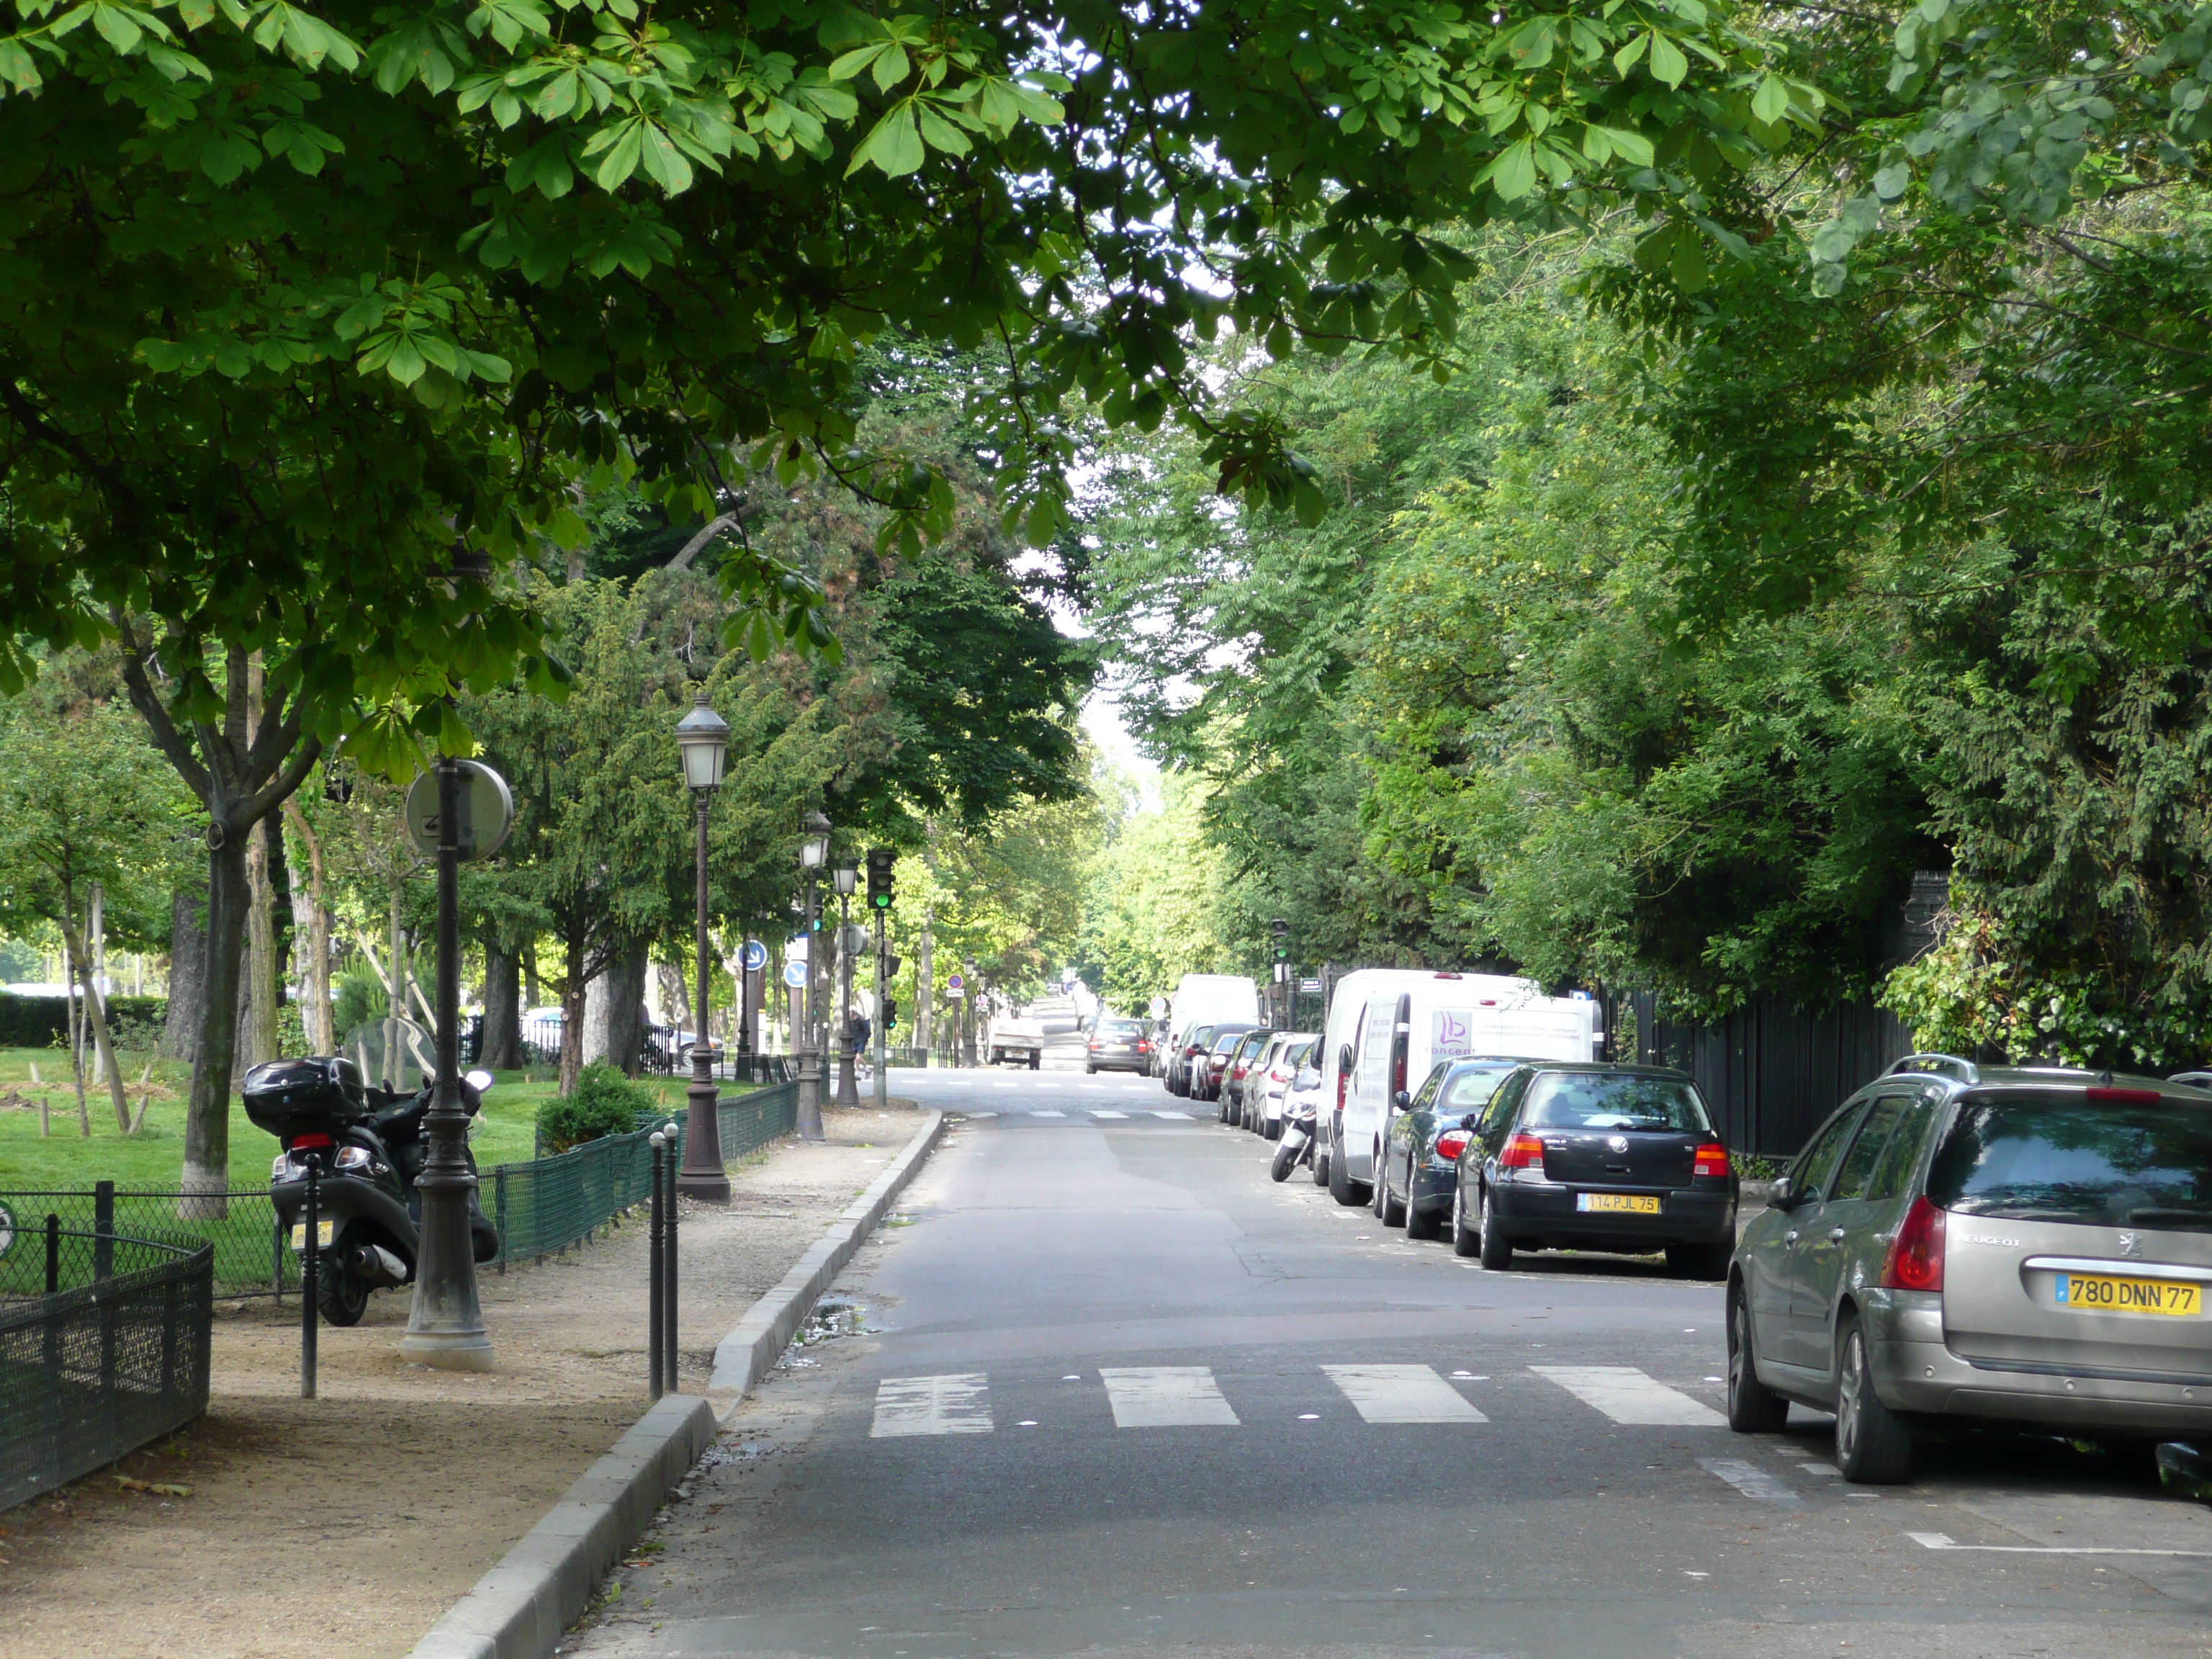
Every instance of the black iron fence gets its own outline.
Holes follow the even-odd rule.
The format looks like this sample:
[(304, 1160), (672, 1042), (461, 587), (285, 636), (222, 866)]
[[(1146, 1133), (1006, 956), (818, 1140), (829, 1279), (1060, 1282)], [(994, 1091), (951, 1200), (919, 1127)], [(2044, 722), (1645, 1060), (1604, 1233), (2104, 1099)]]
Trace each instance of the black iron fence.
[(210, 1243), (189, 1237), (151, 1237), (65, 1228), (56, 1212), (15, 1232), (0, 1259), (9, 1268), (0, 1295), (0, 1510), (59, 1486), (192, 1419), (204, 1411), (208, 1400), (215, 1249)]
[[(1642, 991), (1608, 1000), (1608, 1024), (1625, 1060), (1675, 1066), (1689, 1073), (1715, 1114), (1731, 1148), (1774, 1158), (1792, 1157), (1837, 1105), (1912, 1049), (1911, 1034), (1894, 1016), (1868, 1003), (1844, 1003), (1814, 1011), (1798, 1010), (1776, 999), (1758, 999), (1737, 1014), (1711, 1023), (1667, 1019), (1652, 994)], [(1633, 1054), (1622, 1041), (1632, 1026)]]
[[(0, 1297), (41, 1293), (44, 1264), (27, 1237), (52, 1212), (66, 1232), (88, 1238), (150, 1234), (210, 1248), (215, 1292), (238, 1297), (296, 1293), (300, 1285), (300, 1259), (286, 1246), (268, 1188), (232, 1189), (220, 1203), (223, 1214), (179, 1219), (178, 1188), (122, 1189), (103, 1182), (88, 1190), (0, 1190), (0, 1237), (13, 1224), (14, 1241), (0, 1249)], [(633, 1133), (600, 1138), (561, 1154), (480, 1170), (478, 1201), (502, 1237), (501, 1263), (533, 1260), (580, 1242), (648, 1194), (650, 1123)], [(793, 1129), (796, 1118), (797, 1085), (785, 1082), (720, 1099), (719, 1121), (725, 1158), (738, 1158)], [(64, 1287), (87, 1282), (94, 1274), (93, 1258), (68, 1255)], [(684, 1111), (650, 1114), (651, 1125), (674, 1118), (679, 1146)]]

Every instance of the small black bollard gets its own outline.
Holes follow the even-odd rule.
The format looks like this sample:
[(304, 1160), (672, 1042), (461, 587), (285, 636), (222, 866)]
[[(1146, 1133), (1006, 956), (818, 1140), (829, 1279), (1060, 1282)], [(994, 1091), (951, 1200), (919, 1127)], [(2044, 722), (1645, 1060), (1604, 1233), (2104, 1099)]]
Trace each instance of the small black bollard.
[(301, 1295), (302, 1311), (301, 1398), (310, 1400), (317, 1398), (319, 1319), (319, 1284), (320, 1273), (319, 1226), (319, 1166), (311, 1152), (307, 1155), (307, 1178), (302, 1244)]
[(665, 1137), (657, 1131), (650, 1138), (652, 1158), (649, 1212), (649, 1396), (657, 1402), (665, 1395), (664, 1373), (665, 1218), (664, 1215), (665, 1158)]
[[(667, 1392), (681, 1393), (678, 1366), (678, 1212), (677, 1188), (678, 1158), (672, 1153), (666, 1163), (665, 1234), (663, 1258), (665, 1282), (663, 1301), (664, 1374)], [(672, 1123), (665, 1129), (672, 1149), (676, 1127)]]

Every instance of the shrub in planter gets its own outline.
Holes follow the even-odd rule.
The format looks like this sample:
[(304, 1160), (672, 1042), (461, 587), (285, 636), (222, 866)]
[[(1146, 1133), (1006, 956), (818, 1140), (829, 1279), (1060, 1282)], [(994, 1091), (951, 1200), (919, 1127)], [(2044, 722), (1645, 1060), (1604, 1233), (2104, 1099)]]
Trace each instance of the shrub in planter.
[(654, 1107), (653, 1093), (603, 1060), (584, 1066), (574, 1091), (540, 1107), (538, 1121), (540, 1137), (547, 1153), (563, 1152), (590, 1139), (632, 1132), (641, 1114)]

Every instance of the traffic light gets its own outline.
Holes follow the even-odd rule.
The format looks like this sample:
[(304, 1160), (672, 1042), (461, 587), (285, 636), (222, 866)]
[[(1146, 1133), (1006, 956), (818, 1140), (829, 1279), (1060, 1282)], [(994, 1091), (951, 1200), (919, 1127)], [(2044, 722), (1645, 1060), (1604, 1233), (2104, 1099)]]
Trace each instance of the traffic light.
[(1278, 963), (1286, 963), (1290, 961), (1289, 922), (1285, 920), (1278, 918), (1271, 922), (1270, 927), (1273, 938), (1273, 959)]
[(897, 1012), (896, 1002), (887, 999), (882, 1002), (882, 1028), (887, 1032), (896, 1028)]
[(870, 848), (865, 855), (868, 883), (867, 901), (870, 909), (888, 910), (893, 902), (893, 871), (896, 855), (895, 850), (888, 848)]
[(902, 958), (896, 954), (886, 951), (882, 960), (882, 972), (885, 979), (894, 978), (899, 972)]

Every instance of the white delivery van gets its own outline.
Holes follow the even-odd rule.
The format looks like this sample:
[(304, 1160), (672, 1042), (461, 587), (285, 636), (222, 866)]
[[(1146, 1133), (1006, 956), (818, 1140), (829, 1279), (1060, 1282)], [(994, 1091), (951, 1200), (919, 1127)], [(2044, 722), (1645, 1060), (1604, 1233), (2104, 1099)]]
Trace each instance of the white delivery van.
[(1599, 1004), (1588, 998), (1547, 998), (1534, 981), (1504, 975), (1413, 969), (1362, 969), (1347, 975), (1334, 987), (1322, 1047), (1322, 1139), (1332, 1195), (1346, 1205), (1368, 1201), (1376, 1156), (1396, 1095), (1418, 1089), (1437, 1061), (1474, 1055), (1577, 1060), (1595, 1060), (1602, 1041)]
[(1170, 1053), (1178, 1052), (1188, 1031), (1196, 1025), (1228, 1023), (1258, 1024), (1259, 1003), (1255, 981), (1248, 976), (1193, 974), (1182, 975), (1172, 1000), (1170, 1034)]

